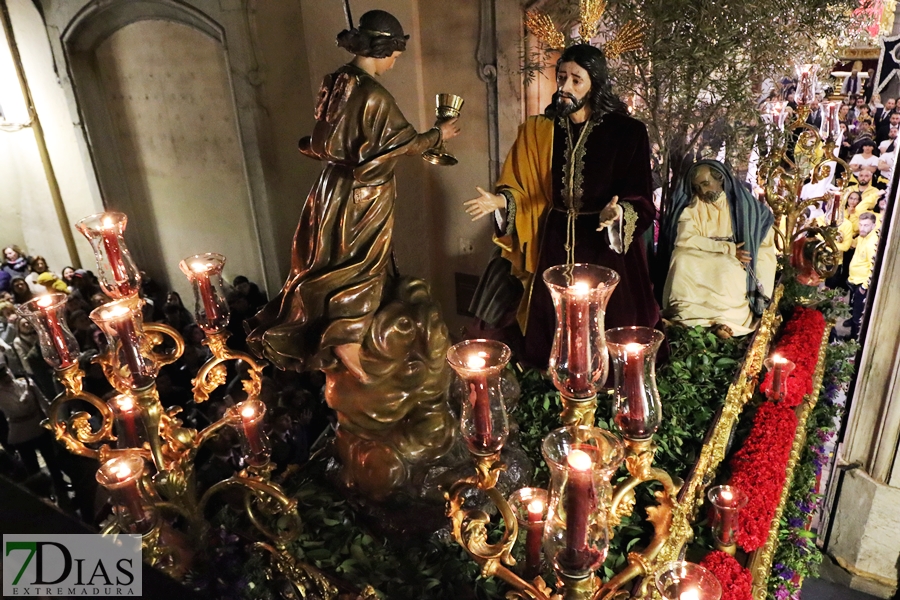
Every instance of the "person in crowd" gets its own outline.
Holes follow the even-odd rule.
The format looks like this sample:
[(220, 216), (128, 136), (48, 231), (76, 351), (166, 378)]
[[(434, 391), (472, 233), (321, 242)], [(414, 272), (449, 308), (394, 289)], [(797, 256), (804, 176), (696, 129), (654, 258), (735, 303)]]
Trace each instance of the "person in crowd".
[(880, 129), (883, 123), (889, 123), (890, 116), (896, 112), (896, 99), (892, 98), (888, 98), (884, 102), (883, 106), (877, 108), (873, 114), (874, 121), (876, 126), (876, 131), (880, 133)]
[(875, 232), (880, 235), (882, 227), (887, 211), (887, 207), (888, 201), (886, 196), (882, 196), (873, 211), (876, 217)]
[(16, 322), (19, 317), (15, 311), (15, 306), (11, 301), (4, 300), (0, 302), (0, 345), (4, 344), (11, 348), (11, 344), (18, 332)]
[(876, 141), (880, 142), (889, 138), (889, 133), (891, 129), (896, 129), (900, 128), (900, 112), (896, 111), (889, 115), (887, 119), (881, 122), (876, 132)]
[(38, 335), (34, 328), (28, 320), (20, 317), (16, 322), (17, 326), (17, 334), (13, 341), (13, 349), (18, 360), (18, 365), (19, 371), (14, 369), (14, 373), (18, 376), (25, 375), (32, 375), (33, 371), (28, 356), (31, 351), (37, 346), (39, 350), (39, 340)]
[(26, 256), (18, 246), (14, 245), (10, 245), (3, 249), (3, 258), (2, 269), (9, 274), (11, 278), (19, 277), (24, 278), (29, 272), (30, 258)]
[(878, 169), (879, 158), (875, 153), (875, 143), (870, 139), (863, 139), (858, 146), (858, 153), (853, 156), (849, 164), (851, 170), (854, 174), (858, 174), (862, 170), (868, 170), (873, 176)]
[(880, 178), (886, 182), (886, 193), (889, 195), (893, 178), (893, 173), (896, 161), (896, 150), (895, 145), (896, 131), (894, 137), (882, 143), (884, 148), (880, 150), (878, 168)]
[(855, 251), (852, 259), (849, 264), (848, 283), (850, 290), (851, 318), (849, 319), (850, 335), (851, 339), (857, 339), (866, 299), (877, 251), (879, 238), (875, 230), (876, 218), (872, 212), (863, 212), (859, 218), (859, 234)]
[(822, 111), (819, 99), (820, 98), (816, 97), (810, 102), (810, 112), (807, 118), (806, 123), (817, 129), (821, 127), (822, 119)]
[(47, 293), (47, 289), (36, 281), (39, 275), (44, 273), (48, 273), (49, 269), (46, 260), (43, 256), (34, 256), (30, 262), (30, 272), (24, 277), (29, 286), (33, 294), (39, 295)]
[(15, 304), (21, 304), (33, 299), (33, 294), (27, 283), (23, 277), (13, 277), (11, 284), (11, 290)]
[(298, 465), (306, 462), (309, 456), (309, 439), (307, 427), (312, 417), (312, 412), (307, 409), (301, 413), (298, 422), (294, 421), (288, 408), (280, 406), (272, 410), (271, 423), (271, 430), (269, 437), (271, 444), (271, 461), (276, 464), (275, 474), (281, 473), (290, 465)]
[(100, 353), (100, 344), (97, 337), (102, 335), (102, 333), (97, 325), (91, 321), (86, 311), (79, 309), (71, 313), (68, 317), (67, 322), (82, 352), (87, 352)]
[(842, 82), (841, 95), (846, 96), (854, 96), (862, 93), (864, 86), (863, 77), (860, 72), (862, 68), (862, 63), (859, 61), (855, 61), (852, 66), (851, 74)]
[(4, 270), (0, 270), (0, 294), (4, 294), (9, 292), (12, 278), (10, 274)]
[(36, 283), (41, 289), (41, 291), (34, 291), (35, 294), (59, 293), (68, 294), (70, 293), (70, 288), (59, 278), (54, 273), (48, 272), (44, 272), (37, 276)]
[(237, 434), (232, 428), (223, 428), (220, 433), (209, 440), (206, 445), (211, 452), (210, 456), (204, 459), (198, 458), (197, 462), (199, 466), (197, 472), (199, 491), (203, 492), (214, 484), (231, 476), (241, 468), (241, 460), (237, 448), (239, 443)]
[(250, 282), (246, 276), (240, 275), (233, 279), (233, 286), (234, 290), (240, 293), (246, 298), (252, 312), (255, 312), (269, 301), (266, 295), (255, 282)]
[(875, 77), (875, 71), (872, 67), (867, 70), (867, 77), (864, 82), (862, 95), (866, 103), (868, 103), (872, 101), (874, 93)]
[(878, 189), (873, 183), (873, 175), (870, 170), (861, 168), (855, 175), (858, 182), (855, 186), (849, 186), (848, 191), (859, 191), (861, 196), (861, 201), (858, 209), (860, 213), (864, 212), (871, 211), (877, 203), (879, 197), (884, 194), (884, 190)]
[(5, 362), (0, 362), (0, 410), (9, 422), (8, 447), (18, 453), (28, 473), (32, 476), (42, 471), (36, 454), (40, 453), (52, 478), (59, 500), (68, 499), (65, 482), (57, 459), (57, 446), (50, 431), (43, 428), (40, 424), (46, 416), (46, 410), (49, 405), (44, 395), (26, 378), (14, 377)]
[(569, 262), (597, 264), (614, 270), (622, 277), (607, 306), (606, 327), (655, 326), (660, 323), (658, 306), (654, 297), (642, 236), (655, 217), (650, 166), (650, 143), (645, 125), (628, 115), (627, 106), (613, 92), (603, 51), (586, 43), (567, 47), (556, 64), (557, 89), (552, 103), (542, 115), (529, 117), (521, 127), (493, 193), (476, 187), (480, 196), (463, 203), (472, 220), (492, 215), (496, 222), (495, 241), (502, 251), (502, 258), (490, 262), (472, 304), (477, 318), (518, 349), (523, 364), (546, 369), (556, 326), (550, 292), (540, 276), (548, 268)]
[(858, 122), (863, 115), (864, 111), (868, 113), (868, 106), (865, 100), (862, 96), (856, 96), (852, 98), (852, 102), (849, 114), (849, 118)]
[(172, 291), (167, 294), (165, 304), (163, 308), (164, 317), (162, 321), (175, 329), (180, 333), (184, 331), (186, 327), (194, 323), (194, 319), (191, 313), (186, 309), (180, 296), (177, 292)]
[(67, 266), (63, 268), (61, 274), (61, 278), (65, 284), (71, 288), (73, 285), (75, 270), (72, 266)]
[(660, 260), (669, 257), (669, 267), (663, 292), (663, 315), (690, 326), (698, 325), (713, 328), (713, 332), (723, 338), (750, 333), (754, 328), (754, 322), (763, 312), (773, 291), (777, 264), (772, 213), (737, 182), (727, 167), (718, 161), (702, 160), (693, 166), (674, 194), (670, 211), (662, 225), (659, 252)]

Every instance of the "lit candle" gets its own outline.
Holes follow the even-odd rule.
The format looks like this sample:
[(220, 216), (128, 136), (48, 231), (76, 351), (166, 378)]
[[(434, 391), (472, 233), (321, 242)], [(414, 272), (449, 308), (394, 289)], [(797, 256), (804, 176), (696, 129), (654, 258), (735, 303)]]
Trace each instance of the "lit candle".
[(141, 446), (140, 438), (138, 436), (136, 422), (137, 411), (133, 400), (130, 396), (120, 396), (114, 400), (120, 419), (118, 421), (122, 426), (123, 431), (118, 432), (119, 437), (125, 447), (134, 448)]
[(589, 298), (590, 288), (588, 283), (584, 281), (576, 281), (570, 286), (566, 297), (567, 311), (567, 330), (569, 354), (570, 390), (577, 394), (589, 394), (592, 390), (590, 383), (590, 308)]
[(694, 588), (686, 590), (679, 595), (679, 600), (700, 600), (700, 596), (698, 590)]
[(780, 400), (782, 396), (782, 373), (784, 366), (787, 362), (787, 360), (776, 353), (773, 357), (773, 373), (771, 391), (776, 400)]
[(114, 279), (117, 284), (128, 283), (128, 275), (122, 258), (122, 254), (118, 239), (118, 233), (113, 219), (109, 216), (105, 216), (102, 221), (101, 233), (103, 244), (113, 272)]
[(526, 539), (526, 578), (530, 580), (534, 578), (540, 574), (542, 532), (543, 524), (544, 504), (541, 499), (537, 498), (530, 501), (527, 506), (528, 514), (528, 527)]
[(242, 408), (240, 413), (245, 436), (251, 452), (254, 455), (259, 455), (265, 451), (259, 428), (259, 422), (255, 407), (248, 405)]
[(644, 350), (642, 345), (638, 343), (630, 343), (625, 345), (625, 355), (623, 369), (623, 392), (626, 397), (627, 414), (616, 414), (616, 421), (621, 430), (627, 437), (642, 438), (647, 437), (647, 425), (648, 409), (644, 386)]
[(140, 495), (138, 488), (138, 478), (132, 475), (132, 471), (125, 461), (115, 460), (109, 466), (109, 472), (120, 485), (118, 489), (120, 499), (135, 522), (139, 523), (145, 520), (146, 514), (142, 505)]
[(721, 533), (721, 542), (726, 545), (733, 545), (733, 540), (735, 511), (733, 505), (734, 495), (729, 488), (723, 488), (719, 496), (720, 505), (722, 510), (718, 511), (721, 521), (720, 525)]
[(473, 416), (476, 434), (478, 438), (477, 442), (485, 448), (489, 448), (493, 429), (492, 425), (490, 399), (487, 384), (487, 378), (483, 371), (487, 363), (483, 356), (475, 355), (469, 357), (466, 363), (467, 367), (475, 372), (467, 382), (469, 389), (469, 401), (473, 408)]
[(147, 383), (147, 378), (144, 374), (144, 359), (140, 352), (139, 341), (132, 320), (131, 310), (123, 304), (118, 304), (102, 312), (102, 318), (108, 321), (118, 335), (126, 362), (132, 377), (132, 384), (136, 387), (141, 387)]
[(811, 75), (808, 70), (803, 70), (800, 74), (800, 78), (798, 86), (798, 91), (797, 96), (798, 102), (805, 104), (809, 103), (811, 101), (813, 94), (812, 92)]
[(590, 514), (595, 495), (592, 474), (593, 463), (590, 456), (584, 451), (575, 449), (570, 452), (567, 457), (568, 471), (568, 479), (566, 485), (565, 509), (566, 513), (566, 559), (571, 562), (573, 567), (581, 568), (587, 546), (587, 534)]
[[(201, 298), (206, 314), (206, 321), (212, 325), (218, 318), (218, 314), (215, 295), (214, 295), (208, 273), (208, 266), (200, 262), (195, 262), (191, 264), (191, 270), (197, 275), (196, 280), (198, 284)], [(199, 322), (201, 316), (197, 315)]]
[(60, 368), (71, 366), (74, 362), (71, 357), (67, 343), (60, 325), (54, 313), (50, 308), (54, 301), (52, 295), (47, 295), (39, 298), (36, 303), (47, 322), (47, 327), (53, 344), (57, 351), (60, 362)]

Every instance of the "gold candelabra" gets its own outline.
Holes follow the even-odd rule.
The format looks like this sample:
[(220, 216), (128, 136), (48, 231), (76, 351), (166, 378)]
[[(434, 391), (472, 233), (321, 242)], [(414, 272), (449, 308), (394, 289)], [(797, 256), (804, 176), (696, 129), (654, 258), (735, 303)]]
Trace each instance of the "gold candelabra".
[[(619, 281), (617, 274), (602, 267), (578, 264), (551, 268), (543, 275), (555, 304), (558, 325), (548, 368), (563, 401), (562, 428), (549, 433), (541, 448), (551, 474), (550, 491), (517, 492), (509, 501), (495, 488), (500, 474), (506, 468), (499, 456), (508, 429), (499, 380), (510, 354), (499, 342), (476, 340), (459, 343), (448, 352), (448, 360), (468, 389), (468, 397), (462, 401), (461, 430), (475, 462), (475, 473), (451, 486), (445, 494), (454, 539), (481, 567), (483, 576), (497, 576), (513, 588), (506, 597), (536, 600), (606, 600), (633, 597), (624, 587), (641, 576), (634, 598), (649, 598), (654, 592), (655, 576), (675, 559), (690, 535), (689, 514), (695, 507), (696, 497), (685, 503), (678, 501), (683, 481), (652, 465), (657, 445), (651, 440), (661, 421), (661, 405), (655, 381), (655, 357), (664, 337), (661, 332), (645, 327), (628, 327), (603, 331), (603, 315), (608, 298)], [(652, 480), (662, 485), (655, 493), (657, 504), (645, 509), (655, 534), (643, 551), (628, 553), (626, 566), (605, 584), (595, 575), (607, 554), (610, 530), (633, 513), (636, 487)], [(594, 426), (597, 390), (607, 379), (610, 355), (613, 361), (615, 421), (621, 437)], [(490, 543), (490, 515), (481, 507), (464, 506), (474, 488), (483, 492), (502, 517), (505, 527), (501, 539)], [(527, 579), (510, 568), (516, 563), (512, 551), (519, 534), (519, 523), (527, 524), (526, 561)], [(553, 591), (538, 573), (541, 549), (557, 575), (560, 591)], [(624, 460), (629, 475), (614, 488), (609, 481)], [(706, 572), (700, 566), (691, 566), (695, 571)], [(522, 516), (527, 502), (527, 520)]]
[[(759, 186), (763, 189), (765, 200), (775, 215), (775, 248), (783, 255), (790, 255), (800, 281), (809, 284), (817, 284), (819, 279), (833, 275), (841, 262), (842, 252), (838, 247), (839, 235), (837, 227), (842, 217), (842, 193), (849, 184), (850, 166), (835, 153), (843, 137), (839, 115), (840, 102), (826, 103), (823, 108), (822, 125), (818, 129), (806, 122), (810, 112), (810, 103), (814, 98), (816, 65), (798, 65), (797, 111), (792, 113), (785, 102), (774, 103), (765, 115), (767, 152), (760, 159), (757, 173)], [(823, 204), (825, 214), (817, 219), (806, 219), (806, 210)], [(831, 180), (838, 165), (843, 166), (843, 172), (831, 186), (836, 192), (829, 191), (825, 183)], [(817, 186), (822, 186), (818, 192), (810, 192)]]
[[(182, 260), (181, 267), (192, 283), (196, 301), (196, 321), (205, 333), (204, 343), (213, 354), (193, 380), (193, 399), (199, 403), (208, 399), (212, 391), (226, 382), (226, 363), (241, 360), (248, 366), (248, 378), (242, 382), (248, 399), (227, 409), (221, 418), (200, 431), (185, 426), (179, 417), (181, 407), (162, 408), (155, 380), (160, 368), (180, 359), (186, 344), (174, 328), (160, 323), (143, 323), (141, 312), (144, 302), (138, 295), (140, 277), (123, 238), (126, 216), (120, 213), (104, 213), (83, 219), (77, 227), (90, 240), (97, 259), (100, 285), (112, 301), (92, 311), (91, 318), (102, 330), (108, 342), (105, 351), (93, 359), (115, 390), (115, 396), (106, 402), (82, 387), (84, 372), (77, 363), (80, 349), (65, 321), (65, 294), (42, 295), (18, 307), (19, 314), (36, 326), (44, 359), (53, 367), (64, 390), (52, 402), (45, 425), (70, 452), (100, 461), (96, 479), (110, 494), (114, 510), (101, 532), (142, 533), (145, 561), (179, 579), (191, 562), (184, 559), (203, 547), (209, 524), (205, 513), (211, 498), (228, 489), (242, 492), (245, 515), (265, 540), (257, 545), (273, 554), (276, 562), (290, 563), (295, 571), (305, 570), (285, 552), (285, 545), (299, 536), (301, 523), (296, 503), (271, 478), (270, 448), (261, 424), (266, 408), (259, 398), (263, 365), (249, 355), (226, 347), (229, 312), (222, 289), (221, 272), (225, 258), (215, 254), (198, 255)], [(240, 432), (244, 468), (200, 493), (197, 482), (195, 460), (201, 447), (229, 426)], [(86, 402), (90, 410), (77, 410)]]

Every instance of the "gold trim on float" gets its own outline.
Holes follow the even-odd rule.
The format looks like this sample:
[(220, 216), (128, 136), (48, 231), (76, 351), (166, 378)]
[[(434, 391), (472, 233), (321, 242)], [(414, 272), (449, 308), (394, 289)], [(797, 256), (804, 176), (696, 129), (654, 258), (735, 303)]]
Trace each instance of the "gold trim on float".
[[(806, 445), (806, 424), (817, 403), (821, 390), (824, 374), (826, 353), (829, 343), (829, 335), (834, 323), (828, 323), (825, 327), (813, 380), (813, 390), (811, 394), (806, 395), (798, 413), (798, 423), (786, 471), (786, 477), (780, 500), (772, 520), (766, 542), (761, 548), (752, 553), (747, 566), (753, 577), (752, 597), (756, 600), (766, 600), (768, 583), (771, 572), (773, 558), (779, 544), (778, 536), (780, 527), (780, 520), (786, 505), (792, 487), (794, 472)], [(803, 585), (801, 580), (797, 585)]]

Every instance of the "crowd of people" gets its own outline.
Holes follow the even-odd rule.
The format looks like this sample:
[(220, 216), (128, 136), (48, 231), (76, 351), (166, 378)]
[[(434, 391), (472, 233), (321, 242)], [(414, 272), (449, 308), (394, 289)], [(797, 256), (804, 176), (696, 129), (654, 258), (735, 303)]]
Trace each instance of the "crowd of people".
[[(851, 184), (842, 191), (838, 216), (838, 249), (843, 252), (843, 260), (836, 273), (824, 282), (829, 288), (846, 290), (851, 308), (851, 317), (841, 324), (848, 329), (846, 335), (854, 339), (858, 337), (867, 294), (879, 245), (881, 225), (890, 203), (900, 127), (900, 108), (895, 97), (883, 99), (874, 90), (874, 77), (871, 68), (867, 77), (859, 73), (861, 67), (857, 64), (841, 87), (842, 95), (837, 113), (841, 130), (837, 138), (839, 146), (838, 157), (849, 165)], [(771, 111), (771, 103), (780, 97), (791, 112), (798, 109), (794, 96), (797, 81), (784, 79), (768, 93), (760, 108), (763, 113)], [(806, 124), (819, 129), (827, 117), (824, 105), (825, 90), (810, 103)], [(809, 209), (807, 217), (820, 225), (826, 224), (832, 212), (827, 201)], [(835, 163), (835, 179), (841, 175), (843, 169)]]
[[(92, 271), (64, 267), (57, 276), (41, 256), (30, 257), (17, 246), (6, 246), (0, 268), (0, 473), (24, 483), (37, 493), (53, 500), (63, 509), (79, 513), (84, 520), (96, 524), (104, 515), (105, 495), (97, 494), (96, 461), (70, 454), (41, 423), (48, 414), (49, 403), (62, 390), (50, 366), (43, 359), (37, 333), (27, 320), (18, 315), (15, 308), (41, 294), (58, 293), (66, 294), (65, 319), (80, 348), (79, 363), (85, 373), (83, 389), (107, 401), (117, 394), (92, 358), (106, 350), (106, 338), (89, 317), (92, 310), (110, 301)], [(247, 364), (241, 361), (228, 363), (228, 383), (215, 391), (207, 403), (194, 403), (192, 379), (212, 354), (203, 343), (205, 335), (177, 292), (165, 289), (142, 272), (143, 320), (165, 323), (181, 333), (186, 347), (179, 361), (161, 368), (156, 383), (163, 407), (181, 406), (180, 418), (189, 426), (200, 429), (223, 416), (226, 408), (247, 398), (241, 381), (247, 377)], [(304, 462), (316, 437), (328, 427), (330, 418), (321, 396), (322, 380), (313, 375), (265, 369), (261, 398), (270, 409), (265, 419), (277, 475), (290, 465)], [(237, 431), (228, 428), (203, 448), (197, 460), (197, 476), (201, 491), (244, 467)], [(266, 294), (244, 276), (234, 277), (226, 296), (230, 311), (228, 347), (237, 350), (247, 351), (243, 321), (267, 302)], [(93, 411), (95, 429), (97, 413), (84, 402), (71, 409)]]

